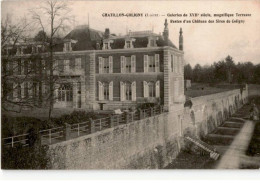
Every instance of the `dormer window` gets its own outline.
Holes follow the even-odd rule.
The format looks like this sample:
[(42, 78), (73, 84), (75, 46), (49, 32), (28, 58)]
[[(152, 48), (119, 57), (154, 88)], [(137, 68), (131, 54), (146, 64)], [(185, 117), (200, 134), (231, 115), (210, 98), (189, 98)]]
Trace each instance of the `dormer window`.
[(67, 52), (65, 51), (71, 51), (72, 50), (71, 46), (71, 42), (66, 42), (65, 44), (64, 42), (64, 47), (63, 51)]
[(133, 42), (136, 40), (134, 38), (126, 37), (125, 42), (125, 46), (124, 47), (125, 49), (134, 48), (133, 46)]
[(111, 43), (113, 43), (113, 40), (106, 39), (104, 40), (103, 41), (103, 45), (102, 49), (104, 50), (111, 49)]
[(150, 46), (153, 47), (155, 46), (155, 40), (150, 40)]
[(78, 42), (75, 40), (70, 39), (66, 39), (64, 43), (64, 46), (63, 51), (65, 52), (72, 51), (72, 44), (74, 44)]
[(16, 54), (18, 55), (22, 55), (23, 53), (23, 47), (17, 47), (17, 51)]
[(147, 47), (157, 47), (156, 40), (159, 38), (155, 37), (148, 37), (148, 43)]
[(105, 43), (104, 45), (104, 49), (109, 49), (108, 44), (109, 43)]
[(130, 41), (127, 41), (126, 44), (126, 48), (131, 48), (131, 44)]

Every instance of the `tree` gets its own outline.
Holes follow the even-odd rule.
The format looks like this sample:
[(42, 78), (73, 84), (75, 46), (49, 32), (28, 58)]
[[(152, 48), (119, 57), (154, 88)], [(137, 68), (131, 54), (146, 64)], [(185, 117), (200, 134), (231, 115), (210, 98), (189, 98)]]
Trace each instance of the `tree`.
[[(50, 94), (48, 100), (49, 98), (49, 120), (51, 117), (54, 103), (54, 99), (55, 81), (57, 81), (57, 78), (53, 75), (55, 67), (54, 66), (54, 48), (56, 43), (55, 41), (59, 34), (66, 30), (71, 22), (71, 19), (68, 17), (70, 10), (67, 3), (68, 2), (55, 0), (50, 0), (48, 1), (43, 2), (41, 6), (35, 10), (30, 10), (32, 17), (33, 21), (37, 27), (41, 30), (41, 34), (37, 37), (37, 39), (39, 38), (43, 40), (47, 44), (48, 52), (48, 58), (49, 82), (49, 88)], [(48, 35), (48, 39), (44, 36)]]
[(225, 59), (226, 68), (227, 80), (229, 83), (232, 83), (233, 79), (233, 73), (235, 65), (232, 57), (228, 55)]
[[(32, 98), (28, 96), (27, 98), (22, 98), (21, 93), (21, 85), (32, 75), (33, 69), (28, 69), (26, 73), (22, 73), (22, 65), (23, 65), (22, 61), (19, 57), (21, 51), (19, 46), (23, 46), (29, 38), (29, 33), (31, 30), (31, 25), (26, 17), (21, 17), (16, 23), (12, 22), (12, 15), (8, 13), (6, 17), (2, 18), (1, 25), (1, 50), (2, 58), (1, 56), (2, 68), (1, 76), (2, 80), (1, 84), (2, 90), (1, 100), (2, 102), (2, 110), (16, 112), (20, 112), (23, 107), (33, 107), (34, 103)], [(34, 60), (31, 57), (30, 60)], [(17, 95), (12, 95), (15, 93)]]
[(196, 64), (193, 70), (193, 80), (196, 82), (201, 82), (202, 72), (202, 66), (201, 68), (200, 64)]
[(184, 66), (184, 77), (185, 79), (192, 80), (192, 75), (193, 73), (192, 68), (190, 64), (188, 64)]

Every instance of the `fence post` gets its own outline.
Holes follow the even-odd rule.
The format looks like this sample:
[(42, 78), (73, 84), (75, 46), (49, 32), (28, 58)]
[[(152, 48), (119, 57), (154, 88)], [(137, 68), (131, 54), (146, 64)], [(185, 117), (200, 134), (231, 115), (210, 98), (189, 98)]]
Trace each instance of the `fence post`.
[(114, 119), (112, 115), (109, 116), (110, 123), (109, 127), (110, 125), (110, 128), (114, 127), (114, 123), (113, 119)]
[(14, 145), (14, 137), (11, 137), (12, 141), (11, 142), (12, 149)]
[(160, 106), (160, 113), (163, 113), (163, 106)]
[(65, 123), (65, 140), (69, 140), (70, 139), (71, 131), (71, 125), (67, 123)]
[(131, 113), (131, 120), (133, 123), (134, 119), (134, 114), (136, 113), (132, 112)]
[(126, 119), (126, 124), (130, 122), (129, 117), (129, 115), (126, 111), (125, 115)]
[(139, 109), (139, 116), (141, 121), (143, 115), (142, 112), (142, 111), (143, 110)]
[(117, 115), (117, 121), (115, 126), (118, 126), (119, 124), (120, 119), (120, 115)]
[(49, 144), (51, 144), (51, 129), (49, 129)]
[(90, 119), (90, 132), (91, 134), (95, 132), (95, 123), (91, 117)]
[(102, 128), (102, 121), (101, 120), (103, 119), (100, 119), (99, 122), (100, 128), (99, 128), (101, 132)]
[(151, 118), (153, 115), (153, 108), (151, 107), (150, 109), (151, 113)]

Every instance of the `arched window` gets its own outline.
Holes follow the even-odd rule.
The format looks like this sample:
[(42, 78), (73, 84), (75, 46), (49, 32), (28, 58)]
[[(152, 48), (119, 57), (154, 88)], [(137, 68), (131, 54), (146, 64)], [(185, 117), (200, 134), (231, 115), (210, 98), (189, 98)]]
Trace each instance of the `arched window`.
[(131, 83), (127, 82), (125, 84), (125, 100), (132, 100), (132, 94)]
[(58, 101), (66, 101), (64, 102), (72, 101), (73, 99), (73, 93), (72, 84), (68, 83), (64, 84), (61, 84), (58, 90)]
[(153, 82), (149, 82), (148, 85), (149, 97), (155, 97), (155, 83)]
[(109, 84), (107, 83), (103, 83), (104, 95), (104, 100), (109, 100)]
[(21, 99), (22, 95), (21, 97), (21, 85), (19, 83), (17, 86), (17, 95), (18, 99)]

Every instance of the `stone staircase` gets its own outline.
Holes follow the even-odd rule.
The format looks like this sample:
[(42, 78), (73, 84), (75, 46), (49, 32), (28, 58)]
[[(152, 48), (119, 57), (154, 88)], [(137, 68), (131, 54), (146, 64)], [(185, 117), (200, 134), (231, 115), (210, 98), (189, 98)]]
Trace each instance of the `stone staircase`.
[(197, 138), (192, 138), (188, 136), (189, 137), (186, 137), (184, 138), (191, 142), (195, 144), (197, 146), (210, 154), (210, 158), (215, 159), (213, 160), (217, 160), (219, 158), (220, 154), (216, 152), (215, 148), (204, 142)]
[(233, 115), (221, 125), (218, 127), (212, 132), (206, 136), (206, 142), (212, 145), (222, 145), (226, 146), (231, 144), (235, 137), (243, 126), (245, 122), (246, 121), (242, 119), (247, 119), (248, 115), (248, 106), (245, 106), (241, 108)]

